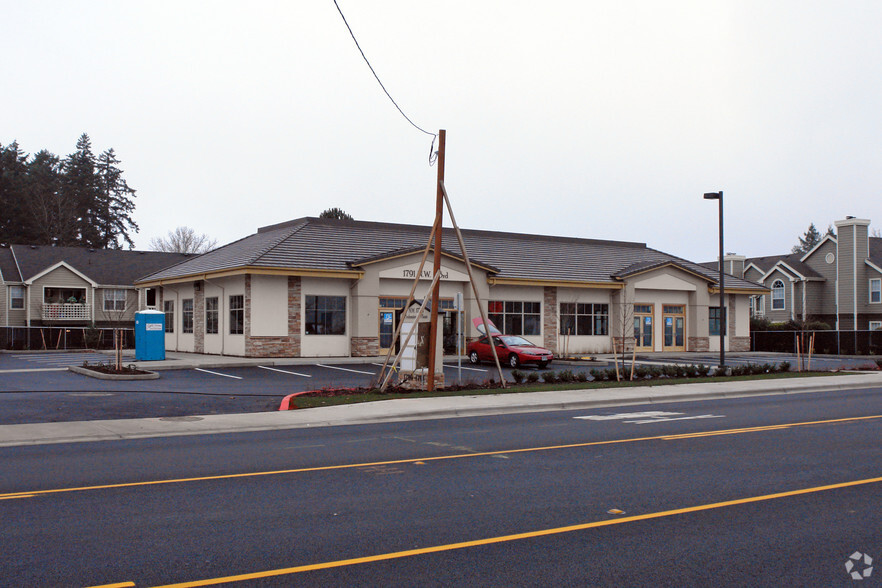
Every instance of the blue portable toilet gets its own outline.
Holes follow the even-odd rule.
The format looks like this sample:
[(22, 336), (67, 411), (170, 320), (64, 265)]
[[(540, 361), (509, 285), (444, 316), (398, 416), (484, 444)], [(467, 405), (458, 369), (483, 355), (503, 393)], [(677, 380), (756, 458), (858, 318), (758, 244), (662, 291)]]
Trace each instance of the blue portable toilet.
[(150, 310), (135, 312), (135, 335), (136, 361), (142, 361), (165, 360), (165, 315), (162, 311)]

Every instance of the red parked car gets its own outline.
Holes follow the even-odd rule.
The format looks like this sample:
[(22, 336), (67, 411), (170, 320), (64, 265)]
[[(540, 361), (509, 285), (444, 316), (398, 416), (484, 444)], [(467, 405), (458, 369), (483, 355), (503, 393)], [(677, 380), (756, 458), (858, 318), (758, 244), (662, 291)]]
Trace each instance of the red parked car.
[[(541, 370), (553, 361), (553, 355), (551, 351), (537, 346), (520, 336), (504, 335), (494, 335), (493, 338), (496, 343), (496, 352), (500, 362), (508, 365), (512, 368), (516, 368), (523, 364), (536, 364)], [(482, 361), (493, 361), (493, 355), (486, 335), (470, 343), (467, 348), (467, 353), (471, 363), (476, 364)]]

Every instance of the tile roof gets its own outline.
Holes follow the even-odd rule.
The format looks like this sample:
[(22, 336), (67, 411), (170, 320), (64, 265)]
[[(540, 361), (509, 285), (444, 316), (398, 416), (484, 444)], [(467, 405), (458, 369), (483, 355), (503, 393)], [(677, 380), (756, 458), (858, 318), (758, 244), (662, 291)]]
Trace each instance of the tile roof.
[[(4, 263), (4, 252), (14, 253), (21, 271), (21, 277), (16, 270), (14, 281), (24, 281), (63, 261), (100, 285), (132, 285), (140, 277), (146, 274), (155, 272), (168, 266), (193, 257), (181, 254), (149, 251), (142, 251), (25, 245), (10, 245), (8, 249), (0, 248), (0, 263)], [(0, 265), (5, 281), (13, 281), (7, 274), (7, 266)]]
[[(404, 250), (416, 251), (424, 248), (432, 227), (413, 225), (307, 217), (259, 229), (257, 233), (198, 257), (144, 277), (143, 281), (177, 278), (238, 267), (267, 267), (296, 270), (351, 270), (356, 264)], [(503, 278), (587, 282), (614, 283), (616, 274), (639, 263), (657, 264), (673, 261), (716, 284), (714, 272), (692, 262), (652, 249), (641, 243), (511, 233), (463, 229), (462, 233), (470, 259), (498, 269), (497, 276)], [(443, 247), (458, 257), (462, 254), (453, 229), (443, 229)], [(733, 276), (730, 287), (763, 288), (755, 284)]]

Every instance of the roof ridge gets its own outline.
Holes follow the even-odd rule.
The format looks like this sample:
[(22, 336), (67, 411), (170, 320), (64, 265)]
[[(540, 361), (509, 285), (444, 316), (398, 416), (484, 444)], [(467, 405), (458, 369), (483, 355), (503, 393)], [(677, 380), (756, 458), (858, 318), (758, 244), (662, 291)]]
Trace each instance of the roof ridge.
[[(258, 261), (270, 251), (285, 241), (293, 236), (309, 224), (308, 220), (304, 222), (302, 222), (298, 225), (291, 227), (288, 232), (270, 243), (256, 254), (251, 260), (251, 263), (255, 263)], [(281, 230), (288, 227), (279, 227), (278, 231)]]
[[(465, 234), (505, 236), (525, 240), (540, 238), (546, 240), (557, 242), (605, 244), (638, 248), (647, 248), (646, 243), (642, 242), (624, 241), (578, 237), (547, 235), (543, 234), (521, 233), (483, 229), (473, 229), (460, 227), (460, 231)], [(308, 224), (354, 226), (365, 225), (378, 227), (418, 229), (430, 231), (431, 225), (423, 225), (350, 219), (333, 219), (313, 217), (305, 217), (276, 225), (271, 225), (267, 227), (262, 227), (258, 230), (267, 230), (275, 226), (281, 226), (301, 220)], [(454, 232), (454, 227), (444, 227), (444, 231)]]

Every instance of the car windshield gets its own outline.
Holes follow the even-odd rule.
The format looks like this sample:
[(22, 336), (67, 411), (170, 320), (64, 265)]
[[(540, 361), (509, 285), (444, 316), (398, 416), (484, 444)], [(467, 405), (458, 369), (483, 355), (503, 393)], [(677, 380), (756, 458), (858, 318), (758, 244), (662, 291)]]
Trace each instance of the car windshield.
[(528, 346), (532, 347), (536, 346), (524, 338), (517, 336), (502, 336), (498, 338), (504, 342), (506, 346), (519, 346), (517, 347)]

